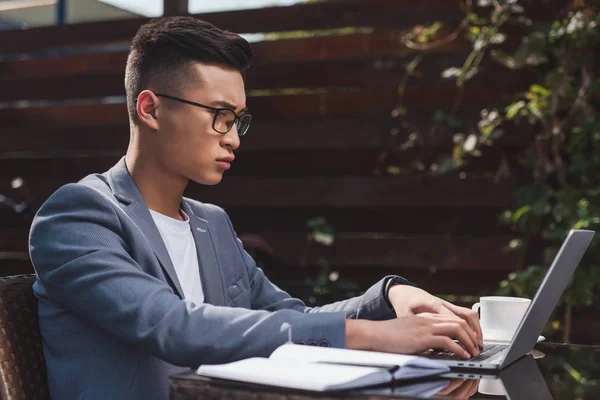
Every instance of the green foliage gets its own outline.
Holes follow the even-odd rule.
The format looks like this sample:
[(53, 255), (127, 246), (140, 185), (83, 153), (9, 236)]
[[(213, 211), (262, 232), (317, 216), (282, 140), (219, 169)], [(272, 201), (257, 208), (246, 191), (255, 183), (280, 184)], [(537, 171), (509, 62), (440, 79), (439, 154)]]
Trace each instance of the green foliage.
[[(315, 264), (320, 268), (316, 277), (307, 277), (302, 281), (278, 281), (277, 285), (282, 289), (305, 302), (309, 306), (314, 306), (326, 304), (356, 296), (362, 293), (357, 283), (345, 277), (342, 273), (331, 267), (328, 258), (321, 256), (314, 257), (313, 253), (322, 250), (324, 246), (332, 246), (335, 238), (335, 230), (325, 217), (320, 216), (308, 220), (305, 225), (308, 229), (307, 244), (303, 259)], [(250, 247), (247, 250), (259, 267), (265, 271), (266, 275), (270, 275), (270, 270), (277, 267), (277, 261), (258, 250)]]
[[(465, 167), (476, 157), (486, 156), (485, 148), (494, 148), (503, 154), (500, 140), (508, 135), (522, 135), (523, 142), (529, 140), (528, 149), (517, 157), (519, 176), (530, 176), (529, 182), (520, 182), (514, 193), (514, 208), (504, 212), (499, 221), (512, 227), (517, 234), (520, 251), (534, 243), (542, 246), (545, 257), (541, 265), (519, 266), (500, 285), (499, 294), (532, 297), (544, 276), (548, 265), (570, 229), (579, 228), (597, 230), (600, 224), (600, 81), (594, 60), (600, 38), (597, 2), (581, 0), (554, 21), (547, 23), (534, 23), (525, 13), (527, 0), (479, 0), (475, 10), (468, 0), (464, 7), (463, 35), (471, 42), (471, 50), (463, 65), (440, 71), (442, 78), (454, 80), (458, 89), (457, 100), (451, 110), (437, 110), (432, 118), (436, 132), (445, 131), (453, 138), (453, 151), (436, 162), (436, 168), (423, 168), (432, 173), (445, 173)], [(492, 60), (515, 72), (534, 71), (537, 77), (535, 82), (514, 93), (511, 101), (483, 110), (476, 129), (448, 123), (454, 118), (464, 96), (463, 87), (482, 71), (481, 64), (488, 54)], [(563, 328), (564, 338), (568, 341), (571, 307), (590, 305), (600, 300), (600, 238), (595, 238), (561, 302), (565, 323), (555, 321), (551, 326)], [(511, 170), (504, 154), (495, 178), (511, 178)], [(521, 43), (513, 51), (501, 50), (498, 45), (506, 41), (518, 31), (522, 37), (512, 38), (511, 43)], [(410, 118), (410, 111), (406, 107), (403, 119)], [(434, 36), (428, 39), (433, 43), (441, 40)]]

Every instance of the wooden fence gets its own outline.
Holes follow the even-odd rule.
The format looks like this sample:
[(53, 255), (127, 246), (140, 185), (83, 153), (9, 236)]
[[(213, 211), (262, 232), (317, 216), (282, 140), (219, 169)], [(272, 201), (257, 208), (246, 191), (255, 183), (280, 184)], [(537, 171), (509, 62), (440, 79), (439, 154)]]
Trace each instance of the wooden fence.
[[(222, 206), (228, 211), (239, 234), (259, 234), (271, 245), (280, 266), (270, 274), (274, 280), (293, 280), (318, 273), (320, 257), (325, 257), (340, 276), (367, 286), (386, 273), (402, 274), (437, 294), (477, 295), (494, 291), (502, 279), (516, 267), (518, 253), (504, 251), (513, 234), (497, 224), (498, 214), (511, 204), (511, 182), (495, 183), (489, 178), (493, 162), (476, 167), (464, 180), (454, 174), (434, 178), (415, 175), (381, 175), (380, 153), (391, 151), (409, 136), (390, 115), (399, 102), (397, 90), (406, 64), (416, 53), (404, 46), (402, 37), (413, 25), (441, 20), (453, 27), (463, 16), (456, 2), (432, 0), (347, 0), (301, 5), (197, 15), (223, 28), (240, 33), (323, 30), (347, 27), (365, 28), (352, 33), (254, 42), (255, 62), (248, 76), (248, 104), (255, 121), (249, 135), (243, 138), (235, 165), (216, 188), (191, 184), (185, 195)], [(5, 57), (0, 66), (0, 127), (0, 193), (40, 204), (61, 185), (110, 168), (125, 152), (128, 140), (128, 125), (123, 86), (126, 46), (143, 20), (139, 19), (0, 32), (0, 54), (31, 53), (31, 57)], [(469, 44), (461, 40), (425, 53), (418, 85), (408, 85), (403, 101), (426, 127), (434, 110), (451, 108), (455, 93), (452, 82), (439, 78), (443, 68), (462, 64)], [(467, 89), (459, 116), (465, 120), (476, 121), (480, 108), (494, 104), (530, 77), (518, 77), (488, 62), (486, 72)], [(0, 212), (0, 266), (2, 275), (31, 270), (27, 256), (28, 223), (4, 207)], [(322, 215), (338, 230), (333, 246), (314, 245), (306, 254), (307, 220)], [(419, 151), (433, 157), (451, 149), (448, 138), (424, 145)], [(536, 12), (541, 19), (556, 15), (557, 5), (541, 0)], [(406, 166), (417, 152), (394, 153), (386, 162)], [(510, 135), (504, 146), (510, 154), (523, 147), (523, 140)], [(23, 177), (26, 186), (16, 191), (9, 186), (13, 177)], [(278, 89), (307, 89), (301, 94), (274, 94)], [(583, 331), (576, 333), (580, 342), (588, 340)]]

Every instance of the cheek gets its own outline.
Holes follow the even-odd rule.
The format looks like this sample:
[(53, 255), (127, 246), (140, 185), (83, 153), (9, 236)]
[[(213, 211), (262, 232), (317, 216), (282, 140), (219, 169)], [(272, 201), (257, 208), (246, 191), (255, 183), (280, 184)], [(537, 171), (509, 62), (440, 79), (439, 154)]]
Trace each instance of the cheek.
[(191, 155), (198, 154), (199, 150), (210, 137), (210, 125), (205, 119), (192, 115), (184, 115), (179, 118), (174, 119), (169, 127), (167, 135), (164, 139), (166, 147), (172, 152), (178, 153), (170, 155), (180, 157), (185, 159), (187, 155)]

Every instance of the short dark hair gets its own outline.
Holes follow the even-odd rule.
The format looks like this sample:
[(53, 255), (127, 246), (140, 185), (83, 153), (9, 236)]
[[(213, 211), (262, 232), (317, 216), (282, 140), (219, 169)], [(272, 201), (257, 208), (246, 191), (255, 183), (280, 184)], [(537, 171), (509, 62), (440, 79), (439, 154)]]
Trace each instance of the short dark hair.
[(178, 95), (192, 76), (189, 71), (190, 65), (195, 62), (221, 66), (239, 71), (243, 76), (250, 65), (252, 53), (249, 43), (242, 37), (234, 33), (222, 30), (205, 21), (190, 16), (178, 16), (156, 18), (141, 26), (133, 39), (126, 66), (125, 83), (128, 110), (131, 121), (137, 121), (136, 100), (139, 93), (151, 85), (163, 91)]

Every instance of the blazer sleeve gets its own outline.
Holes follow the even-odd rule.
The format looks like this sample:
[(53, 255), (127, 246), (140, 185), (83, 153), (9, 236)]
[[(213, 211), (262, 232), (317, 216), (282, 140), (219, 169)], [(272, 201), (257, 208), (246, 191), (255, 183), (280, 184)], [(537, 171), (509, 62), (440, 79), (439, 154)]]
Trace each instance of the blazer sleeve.
[(345, 314), (341, 312), (304, 314), (291, 309), (265, 310), (253, 310), (204, 304), (193, 306), (179, 298), (167, 283), (145, 272), (131, 255), (134, 244), (124, 241), (123, 212), (118, 205), (96, 190), (81, 184), (69, 184), (57, 190), (40, 209), (33, 222), (30, 234), (30, 255), (37, 274), (36, 294), (59, 305), (111, 335), (159, 358), (178, 366), (195, 367), (201, 364), (222, 363), (255, 356), (267, 356), (288, 339), (288, 330), (292, 330), (295, 339), (323, 343), (335, 347), (345, 347)]
[(236, 239), (247, 269), (250, 280), (252, 293), (252, 308), (273, 311), (287, 308), (311, 314), (325, 312), (345, 312), (346, 318), (353, 319), (385, 320), (396, 318), (395, 314), (387, 300), (388, 282), (393, 279), (395, 283), (402, 283), (415, 286), (413, 283), (399, 276), (393, 275), (387, 276), (370, 287), (363, 295), (319, 307), (308, 307), (300, 300), (292, 297), (287, 293), (279, 288), (268, 279), (249, 254), (244, 250), (242, 242), (238, 239), (232, 224), (227, 214), (223, 211), (226, 217), (232, 232)]

